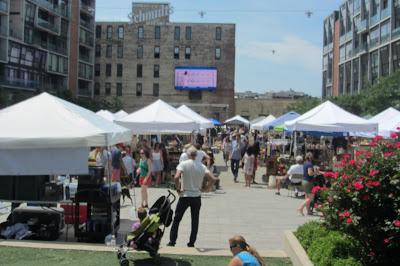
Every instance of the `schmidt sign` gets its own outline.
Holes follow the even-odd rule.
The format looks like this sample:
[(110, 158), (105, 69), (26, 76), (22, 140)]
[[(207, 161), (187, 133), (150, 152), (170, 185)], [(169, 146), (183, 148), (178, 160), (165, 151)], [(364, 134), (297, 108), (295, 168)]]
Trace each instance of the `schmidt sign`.
[(171, 15), (173, 11), (173, 8), (168, 5), (163, 5), (158, 8), (153, 10), (140, 10), (131, 14), (131, 19), (133, 23), (137, 23), (150, 22), (157, 19)]

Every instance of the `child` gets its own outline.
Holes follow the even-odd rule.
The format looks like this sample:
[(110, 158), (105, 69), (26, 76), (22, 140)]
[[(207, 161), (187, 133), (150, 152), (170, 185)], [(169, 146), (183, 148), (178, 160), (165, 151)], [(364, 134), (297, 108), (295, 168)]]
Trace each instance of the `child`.
[(142, 222), (147, 216), (147, 212), (145, 208), (140, 207), (137, 210), (137, 214), (139, 219), (140, 220), (136, 222), (132, 225), (131, 230), (132, 228), (132, 232), (136, 231), (140, 226)]

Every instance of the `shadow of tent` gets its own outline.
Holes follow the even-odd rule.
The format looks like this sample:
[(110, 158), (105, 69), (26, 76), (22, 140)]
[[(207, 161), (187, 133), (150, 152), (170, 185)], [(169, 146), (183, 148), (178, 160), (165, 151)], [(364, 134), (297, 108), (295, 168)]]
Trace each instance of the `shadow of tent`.
[(192, 264), (188, 261), (183, 260), (179, 259), (175, 259), (167, 257), (160, 257), (160, 261), (157, 263), (156, 264), (152, 258), (145, 259), (133, 260), (131, 261), (135, 263), (133, 264), (136, 266), (156, 266), (154, 265), (161, 266), (191, 266)]

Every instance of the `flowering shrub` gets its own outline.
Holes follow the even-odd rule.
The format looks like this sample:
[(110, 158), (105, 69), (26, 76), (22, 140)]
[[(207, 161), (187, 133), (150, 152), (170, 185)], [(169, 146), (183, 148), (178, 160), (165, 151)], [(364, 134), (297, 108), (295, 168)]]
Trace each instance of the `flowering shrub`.
[(358, 151), (353, 161), (346, 157), (339, 163), (340, 171), (332, 173), (325, 173), (325, 177), (331, 182), (330, 190), (320, 190), (324, 202), (319, 207), (325, 218), (325, 227), (340, 231), (350, 236), (358, 242), (361, 247), (359, 254), (365, 265), (400, 265), (400, 143), (397, 141), (400, 133), (392, 134), (393, 141), (388, 142), (378, 136), (372, 140), (370, 151)]

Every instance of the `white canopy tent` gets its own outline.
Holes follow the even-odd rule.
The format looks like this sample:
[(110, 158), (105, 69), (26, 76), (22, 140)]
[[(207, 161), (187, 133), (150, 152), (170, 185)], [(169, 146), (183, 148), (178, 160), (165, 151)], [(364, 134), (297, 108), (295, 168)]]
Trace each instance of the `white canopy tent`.
[(290, 131), (304, 131), (313, 132), (336, 133), (366, 132), (365, 133), (371, 132), (373, 133), (378, 131), (378, 124), (364, 119), (348, 112), (329, 101), (327, 101), (310, 110), (299, 117), (293, 120), (285, 122), (285, 128)]
[(107, 110), (101, 110), (95, 113), (97, 114), (97, 115), (107, 120), (112, 122), (116, 119), (115, 115), (111, 112)]
[(224, 124), (229, 125), (237, 125), (249, 127), (250, 125), (250, 124), (249, 120), (246, 119), (239, 115), (237, 115), (229, 119), (227, 119), (224, 123)]
[(267, 117), (265, 116), (260, 116), (250, 121), (250, 123), (251, 125), (261, 121)]
[(258, 122), (251, 125), (251, 129), (255, 130), (264, 131), (262, 130), (267, 130), (269, 129), (265, 127), (266, 125), (276, 119), (273, 115), (270, 115), (268, 116), (262, 120)]
[(214, 128), (214, 126), (212, 122), (206, 118), (205, 118), (191, 109), (185, 105), (181, 105), (177, 110), (184, 115), (193, 120), (198, 124), (199, 124), (200, 130), (202, 130), (210, 128)]
[(378, 134), (386, 138), (389, 138), (391, 133), (398, 131), (397, 128), (400, 127), (400, 111), (397, 110), (391, 107), (387, 109), (376, 115), (370, 119), (369, 120), (370, 122), (374, 122), (379, 124), (379, 130)]
[(61, 174), (87, 174), (87, 159), (89, 147), (115, 145), (113, 144), (130, 141), (132, 135), (131, 131), (102, 118), (91, 111), (46, 93), (39, 95), (4, 109), (0, 111), (0, 175), (8, 175)]
[(121, 119), (129, 114), (123, 110), (121, 110), (115, 113), (114, 112), (114, 117), (115, 119), (113, 120)]
[(180, 113), (178, 110), (161, 100), (157, 100), (157, 101), (121, 119), (116, 120), (116, 123), (131, 129), (134, 134), (189, 134), (199, 129), (198, 125), (195, 121)]

